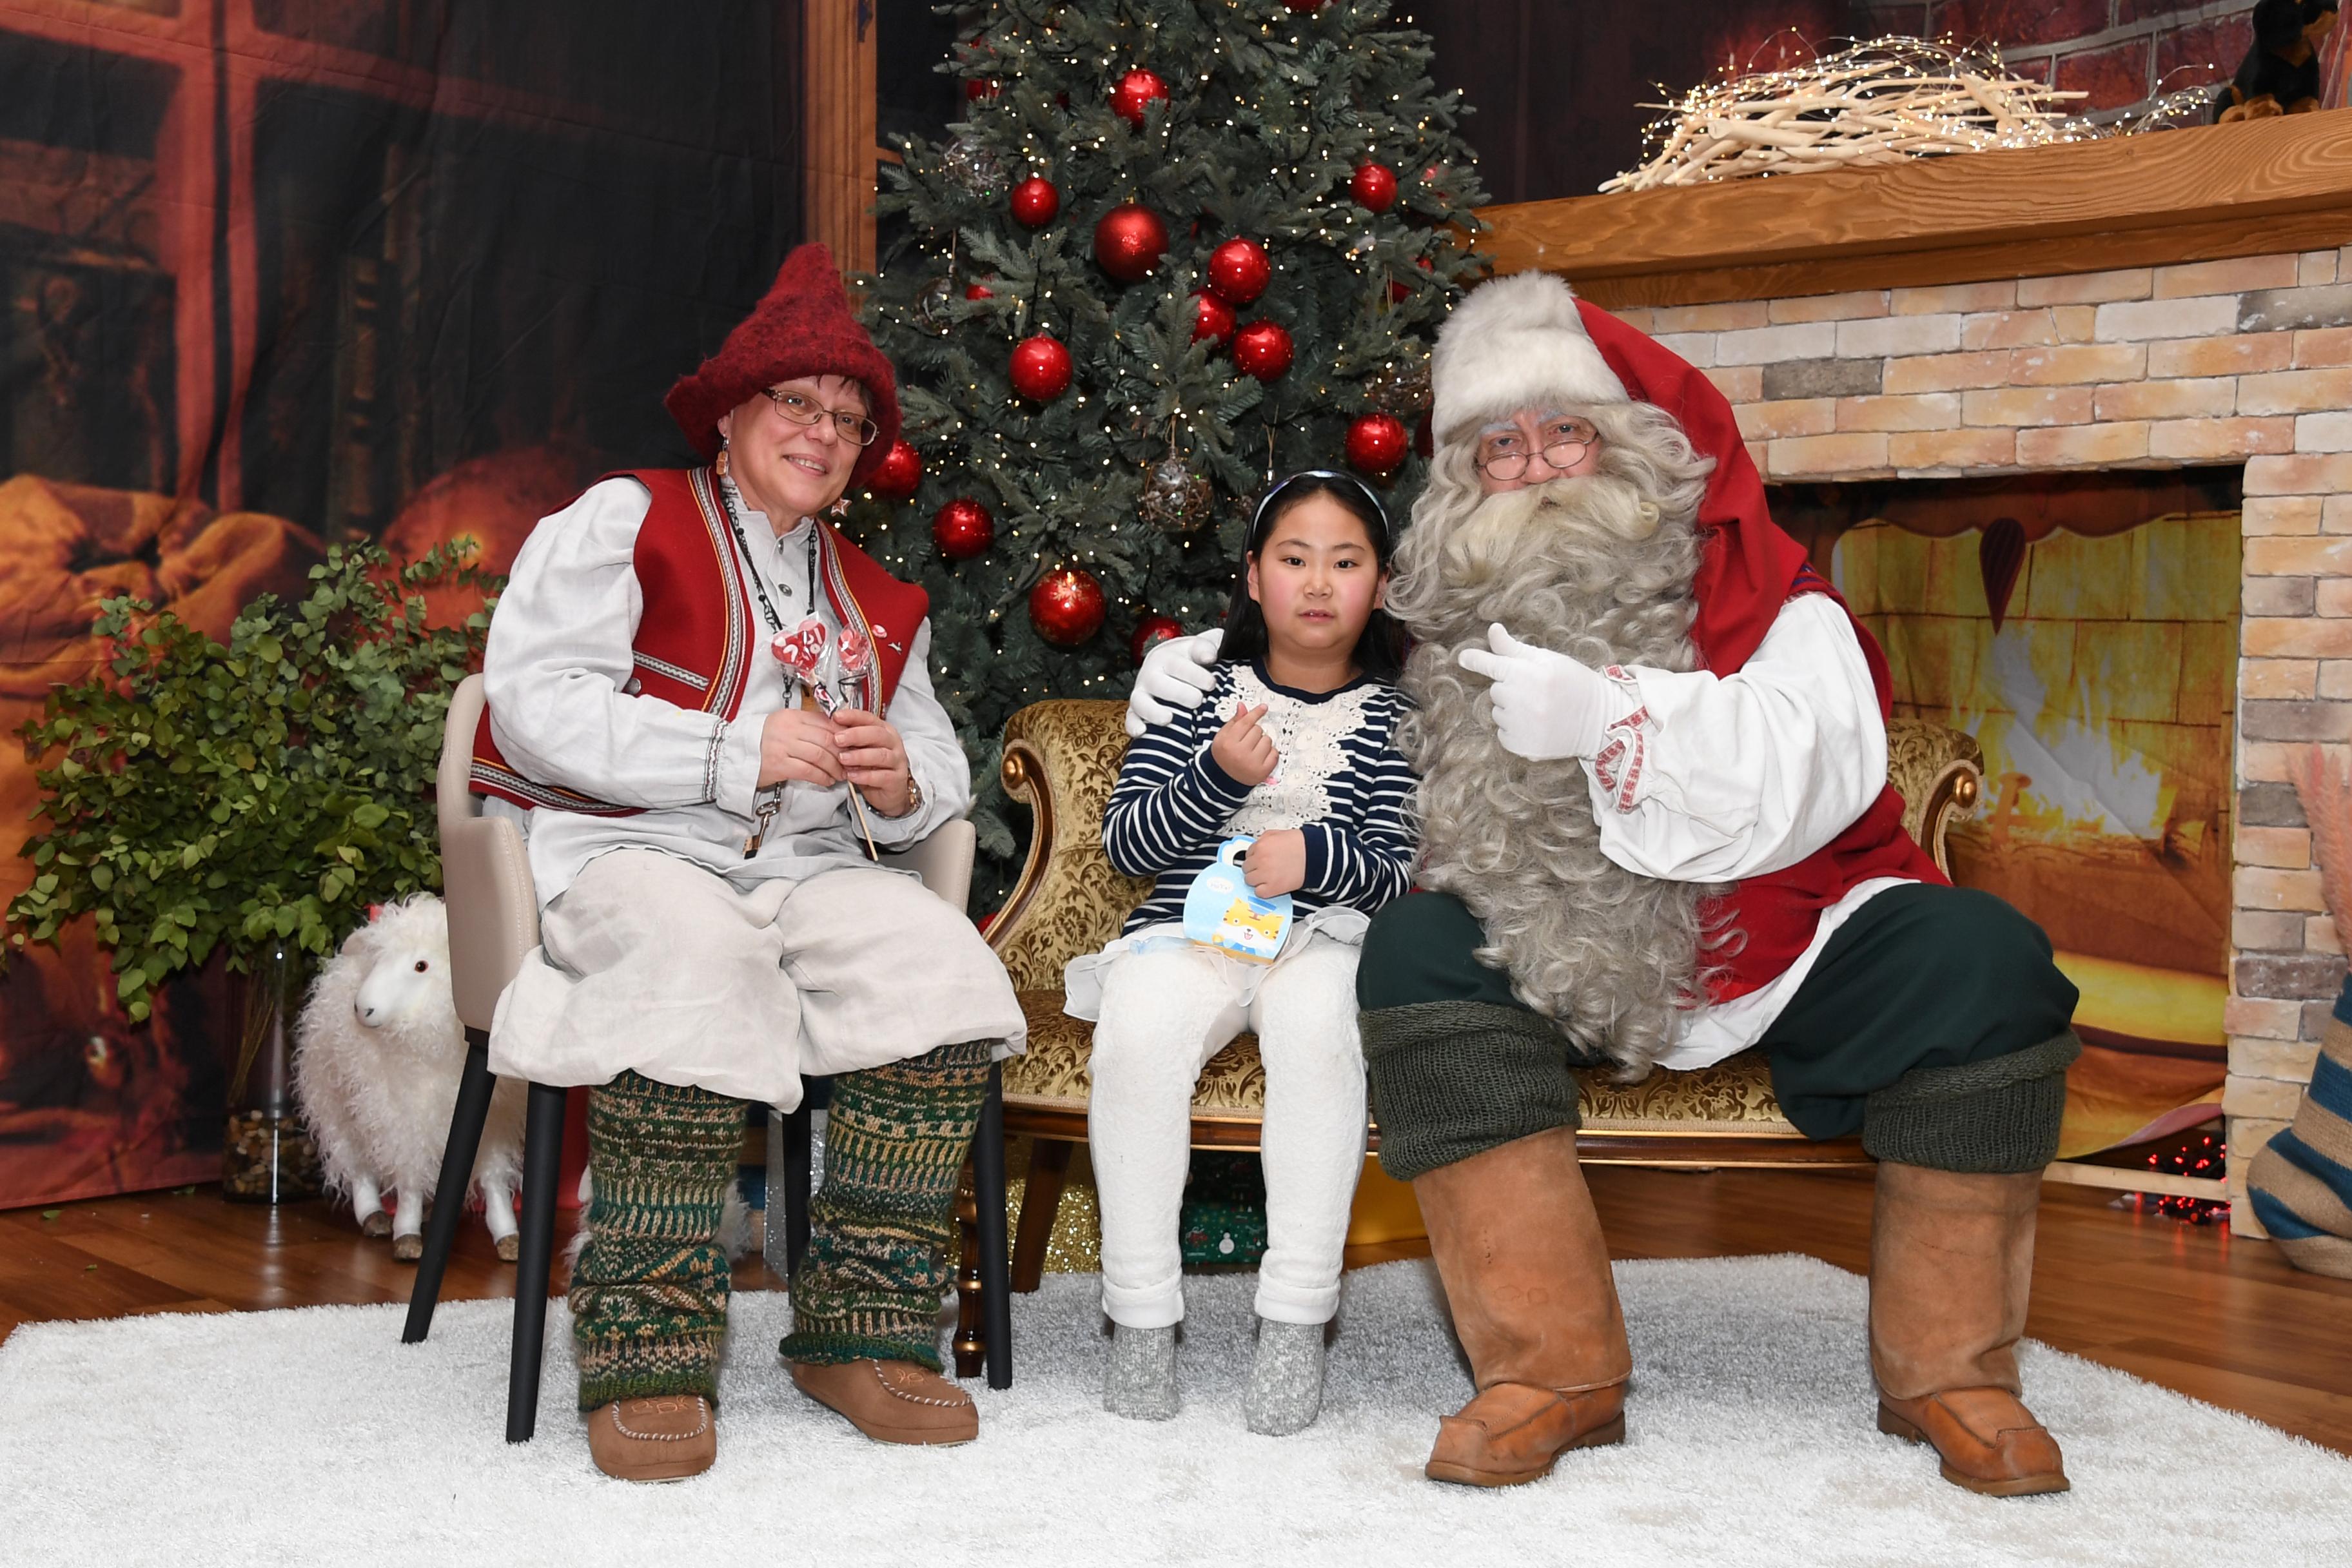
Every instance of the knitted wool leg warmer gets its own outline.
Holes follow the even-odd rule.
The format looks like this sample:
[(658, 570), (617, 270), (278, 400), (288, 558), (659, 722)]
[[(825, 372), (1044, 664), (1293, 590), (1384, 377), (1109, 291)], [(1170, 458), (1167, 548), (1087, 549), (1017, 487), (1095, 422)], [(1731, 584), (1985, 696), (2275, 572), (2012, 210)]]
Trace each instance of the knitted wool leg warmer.
[(1579, 1125), (1578, 1087), (1568, 1065), (1569, 1045), (1544, 1018), (1529, 1010), (1472, 1001), (1445, 1000), (1365, 1010), (1359, 1016), (1371, 1103), (1381, 1129), (1380, 1161), (1387, 1174), (1404, 1182), (1509, 1142), (1555, 1127)]
[(976, 1041), (944, 1046), (922, 1057), (835, 1078), (827, 1117), (824, 1179), (812, 1203), (809, 1245), (791, 1288), (794, 1330), (779, 1347), (787, 1361), (824, 1364), (866, 1359), (909, 1361), (938, 1372), (940, 1304), (950, 1279), (950, 1247), (957, 1180), (972, 1137), (986, 1085), (992, 1043)]
[(737, 1176), (745, 1121), (742, 1102), (697, 1088), (670, 1086), (625, 1071), (611, 1084), (591, 1090), (589, 1111), (591, 1201), (588, 1241), (573, 1268), (569, 1298), (580, 1373), (580, 1407), (587, 1411), (618, 1399), (694, 1393), (716, 1402), (718, 1362), (726, 1325), (730, 1266), (717, 1238), (726, 1192)]
[(1863, 1137), (1864, 1148), (1874, 1158), (1948, 1172), (1976, 1173), (2019, 1173), (2040, 1169), (2056, 1157), (2066, 1092), (2065, 1069), (2081, 1053), (2080, 1042), (2071, 1029), (2046, 1041), (2009, 1054), (1952, 1066), (1914, 1068), (1890, 1085), (1865, 1097)]

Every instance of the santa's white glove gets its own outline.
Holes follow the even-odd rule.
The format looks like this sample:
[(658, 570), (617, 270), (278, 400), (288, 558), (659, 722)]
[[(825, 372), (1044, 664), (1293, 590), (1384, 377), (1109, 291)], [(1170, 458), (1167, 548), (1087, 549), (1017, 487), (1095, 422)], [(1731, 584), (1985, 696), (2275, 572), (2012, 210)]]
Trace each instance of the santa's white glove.
[(1139, 738), (1148, 727), (1167, 722), (1180, 711), (1194, 709), (1215, 684), (1213, 667), (1223, 640), (1222, 627), (1192, 636), (1166, 637), (1152, 647), (1145, 656), (1129, 699), (1124, 725), (1130, 738)]
[(1531, 760), (1592, 757), (1601, 749), (1609, 724), (1623, 717), (1632, 706), (1622, 690), (1608, 678), (1572, 658), (1521, 642), (1497, 623), (1488, 632), (1492, 652), (1472, 647), (1457, 653), (1458, 664), (1492, 680), (1491, 700), (1497, 736), (1505, 750)]

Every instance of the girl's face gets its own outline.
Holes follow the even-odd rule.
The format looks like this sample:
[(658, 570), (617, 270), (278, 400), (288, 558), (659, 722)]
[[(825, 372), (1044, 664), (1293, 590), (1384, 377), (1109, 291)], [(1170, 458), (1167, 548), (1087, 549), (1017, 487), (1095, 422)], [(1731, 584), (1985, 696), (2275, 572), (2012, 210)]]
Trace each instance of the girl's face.
[(1353, 651), (1373, 611), (1383, 605), (1387, 580), (1363, 521), (1329, 495), (1317, 493), (1291, 504), (1271, 521), (1260, 550), (1247, 563), (1247, 591), (1259, 606), (1265, 623), (1270, 651), (1292, 657), (1316, 658)]

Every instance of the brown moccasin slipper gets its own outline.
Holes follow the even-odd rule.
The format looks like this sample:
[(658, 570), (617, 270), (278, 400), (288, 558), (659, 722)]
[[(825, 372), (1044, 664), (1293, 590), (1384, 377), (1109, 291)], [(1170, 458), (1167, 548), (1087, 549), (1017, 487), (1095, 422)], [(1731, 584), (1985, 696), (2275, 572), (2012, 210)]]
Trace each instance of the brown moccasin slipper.
[(591, 1456), (599, 1469), (614, 1479), (640, 1482), (675, 1481), (698, 1475), (712, 1467), (716, 1455), (715, 1411), (709, 1400), (694, 1394), (615, 1400), (589, 1412), (586, 1417)]
[(978, 1409), (968, 1394), (940, 1374), (912, 1362), (860, 1359), (839, 1364), (792, 1363), (792, 1380), (806, 1394), (846, 1417), (859, 1431), (877, 1441), (914, 1445), (950, 1445), (970, 1442), (978, 1436)]

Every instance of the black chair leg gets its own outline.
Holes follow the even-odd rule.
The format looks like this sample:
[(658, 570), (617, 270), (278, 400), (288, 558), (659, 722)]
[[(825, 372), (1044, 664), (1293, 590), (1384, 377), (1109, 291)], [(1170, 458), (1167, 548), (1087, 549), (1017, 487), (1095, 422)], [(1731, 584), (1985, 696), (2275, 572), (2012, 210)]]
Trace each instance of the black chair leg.
[(1006, 1205), (1007, 1180), (1001, 1067), (992, 1062), (973, 1146), (974, 1194), (976, 1199), (987, 1384), (993, 1390), (1012, 1387), (1013, 1374), (1010, 1269)]
[(561, 1164), (566, 1092), (563, 1087), (531, 1083), (528, 1092), (521, 1212), (506, 1433), (509, 1443), (529, 1442), (534, 1436), (552, 1250), (554, 1214)]
[(422, 1342), (428, 1336), (447, 1261), (464, 1209), (463, 1196), (469, 1182), (496, 1080), (487, 1066), (488, 1037), (485, 1031), (467, 1029), (467, 1048), (436, 1191), (436, 1201), (429, 1216), (402, 1338), (404, 1343)]
[(796, 1275), (808, 1242), (811, 1194), (811, 1111), (804, 1085), (802, 1103), (783, 1118), (782, 1143), (783, 1168), (771, 1190), (770, 1222), (774, 1224), (776, 1195), (781, 1191), (787, 1264), (787, 1284)]

